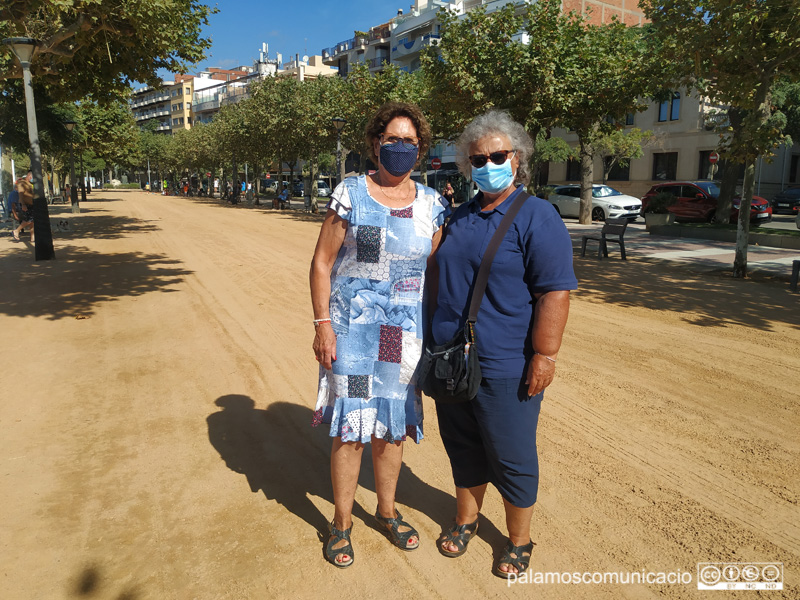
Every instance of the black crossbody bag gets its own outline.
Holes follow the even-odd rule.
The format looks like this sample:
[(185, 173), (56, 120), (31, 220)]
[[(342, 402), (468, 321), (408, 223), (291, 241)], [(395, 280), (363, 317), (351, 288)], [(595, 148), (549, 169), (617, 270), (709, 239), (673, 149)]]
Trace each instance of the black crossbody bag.
[(442, 403), (458, 403), (471, 400), (476, 396), (482, 378), (478, 357), (475, 327), (477, 316), (485, 291), (492, 263), (501, 242), (519, 210), (530, 195), (522, 190), (501, 221), (489, 244), (481, 262), (470, 299), (468, 318), (464, 326), (445, 344), (437, 345), (430, 342), (426, 344), (420, 363), (419, 376), (419, 385), (425, 394)]

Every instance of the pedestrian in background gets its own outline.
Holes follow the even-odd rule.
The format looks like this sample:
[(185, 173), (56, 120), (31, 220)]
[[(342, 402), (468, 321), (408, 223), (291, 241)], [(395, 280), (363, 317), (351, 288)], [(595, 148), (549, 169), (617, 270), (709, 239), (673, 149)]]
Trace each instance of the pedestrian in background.
[(32, 178), (32, 172), (28, 171), (27, 176), (18, 180), (15, 187), (19, 198), (19, 217), (20, 225), (11, 232), (15, 240), (20, 241), (19, 235), (25, 228), (29, 229), (31, 237), (31, 243), (35, 242), (35, 237), (33, 217), (33, 186), (31, 182)]

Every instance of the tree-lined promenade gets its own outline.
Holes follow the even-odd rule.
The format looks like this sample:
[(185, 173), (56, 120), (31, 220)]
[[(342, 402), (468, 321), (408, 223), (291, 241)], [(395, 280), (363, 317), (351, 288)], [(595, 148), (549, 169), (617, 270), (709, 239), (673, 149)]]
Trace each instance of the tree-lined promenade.
[(312, 427), (318, 369), (311, 346), (314, 333), (307, 275), (322, 217), (130, 191), (101, 190), (93, 193), (79, 216), (56, 204), (53, 217), (70, 219), (71, 231), (55, 233), (59, 260), (31, 265), (25, 244), (0, 238), (0, 325), (15, 357), (33, 357), (35, 364), (3, 379), (0, 497), (2, 599), (277, 600), (332, 598), (334, 588), (359, 598), (383, 598), (389, 588), (409, 597), (528, 600), (706, 600), (709, 592), (697, 591), (697, 562), (783, 563), (785, 591), (769, 591), (769, 599), (796, 600), (800, 563), (800, 525), (796, 517), (800, 486), (800, 426), (795, 375), (800, 369), (800, 312), (784, 281), (732, 279), (646, 259), (630, 244), (628, 261), (574, 257), (580, 289), (574, 293), (555, 381), (545, 394), (537, 435), (541, 464), (540, 492), (534, 512), (532, 574), (688, 572), (691, 583), (507, 584), (491, 574), (492, 559), (507, 541), (501, 497), (488, 490), (478, 533), (465, 555), (455, 560), (440, 555), (435, 540), (452, 522), (455, 504), (449, 461), (438, 430), (435, 404), (425, 397), (424, 441), (406, 447), (398, 491), (398, 510), (420, 531), (420, 548), (411, 554), (394, 547), (373, 524), (376, 498), (371, 461), (365, 461), (354, 511), (356, 564), (346, 570), (335, 569), (322, 555), (333, 504), (328, 430)]
[[(155, 69), (165, 67), (184, 72), (191, 62), (202, 59), (209, 42), (196, 35), (211, 9), (179, 0), (160, 0), (153, 15), (127, 12), (121, 26), (108, 19), (118, 0), (93, 3), (92, 19), (103, 26), (89, 34), (78, 11), (84, 3), (74, 0), (64, 2), (10, 3), (0, 32), (7, 35), (36, 29), (26, 23), (39, 23), (48, 36), (34, 70), (45, 97), (43, 147), (50, 170), (65, 172), (68, 138), (59, 123), (68, 118), (78, 120), (73, 139), (92, 168), (117, 166), (142, 170), (147, 166), (170, 179), (205, 171), (236, 180), (244, 162), (256, 176), (273, 165), (305, 163), (313, 197), (320, 167), (330, 167), (336, 146), (335, 117), (346, 119), (341, 141), (346, 149), (361, 153), (365, 120), (388, 99), (418, 102), (430, 120), (436, 141), (452, 141), (471, 118), (491, 107), (507, 110), (530, 131), (536, 143), (531, 168), (535, 175), (546, 161), (581, 160), (581, 223), (590, 220), (594, 157), (603, 156), (622, 163), (642, 155), (639, 141), (647, 135), (622, 128), (626, 114), (643, 109), (649, 100), (668, 98), (674, 89), (687, 89), (724, 108), (715, 121), (720, 137), (719, 151), (726, 162), (746, 166), (735, 274), (746, 275), (746, 243), (756, 158), (767, 157), (798, 128), (800, 61), (800, 0), (745, 4), (716, 0), (642, 0), (640, 5), (652, 23), (630, 28), (615, 20), (603, 25), (591, 25), (585, 15), (562, 12), (559, 0), (507, 7), (488, 14), (480, 6), (463, 16), (441, 12), (440, 43), (424, 52), (420, 69), (410, 74), (391, 65), (375, 75), (364, 65), (351, 70), (346, 79), (328, 76), (302, 82), (278, 76), (251, 83), (247, 99), (223, 108), (210, 124), (197, 124), (170, 137), (158, 136), (151, 127), (138, 132), (119, 85), (125, 76), (155, 83)], [(131, 64), (111, 58), (130, 51), (130, 37), (152, 34), (145, 26), (167, 9), (186, 16), (186, 26), (146, 46), (152, 60)], [(0, 73), (6, 80), (0, 110), (6, 121), (0, 141), (24, 149), (12, 62), (2, 54)], [(728, 220), (738, 169), (730, 168), (720, 198), (718, 220)], [(580, 143), (574, 150), (551, 134), (556, 127), (576, 132)], [(100, 34), (113, 27), (121, 39), (106, 44)], [(71, 69), (92, 71), (92, 78), (70, 78)], [(420, 165), (424, 179), (427, 156)], [(141, 60), (141, 48), (130, 55)]]

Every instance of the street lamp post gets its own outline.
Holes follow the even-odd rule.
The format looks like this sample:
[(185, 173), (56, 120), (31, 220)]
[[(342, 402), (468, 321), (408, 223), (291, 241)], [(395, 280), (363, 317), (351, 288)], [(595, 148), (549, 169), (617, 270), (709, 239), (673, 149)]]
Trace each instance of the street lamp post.
[(6, 38), (2, 42), (8, 45), (19, 62), (23, 72), (23, 80), (25, 96), (28, 131), (30, 146), (30, 159), (33, 178), (34, 196), (33, 214), (34, 218), (35, 250), (35, 260), (50, 260), (55, 258), (52, 235), (49, 222), (49, 212), (44, 193), (42, 174), (41, 154), (35, 110), (34, 98), (30, 68), (33, 55), (38, 42), (31, 38), (19, 38)]
[(343, 181), (344, 177), (344, 166), (341, 154), (341, 133), (347, 122), (345, 118), (335, 117), (331, 119), (337, 134), (337, 151), (336, 155), (337, 165), (337, 174), (339, 178), (339, 182)]
[(83, 158), (83, 148), (81, 148), (80, 157), (80, 182), (81, 198), (81, 202), (86, 202), (86, 181), (84, 169)]
[(64, 123), (65, 127), (69, 131), (70, 147), (70, 200), (72, 208), (72, 212), (78, 214), (80, 211), (78, 200), (78, 192), (75, 183), (74, 152), (73, 154), (73, 130), (76, 124), (75, 122), (70, 120)]

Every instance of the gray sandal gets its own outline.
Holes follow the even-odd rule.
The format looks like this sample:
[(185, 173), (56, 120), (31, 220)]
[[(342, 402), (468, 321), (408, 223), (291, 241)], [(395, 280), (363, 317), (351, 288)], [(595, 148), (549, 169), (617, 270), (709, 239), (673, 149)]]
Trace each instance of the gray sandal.
[[(326, 559), (338, 568), (346, 568), (353, 564), (354, 560), (353, 548), (350, 542), (350, 535), (352, 526), (345, 530), (337, 530), (332, 522), (329, 525), (330, 536), (326, 545), (325, 552)], [(342, 540), (346, 540), (347, 544), (340, 548), (334, 549), (333, 547)], [(348, 561), (338, 561), (335, 559), (344, 554), (350, 557)]]
[[(477, 519), (472, 523), (459, 525), (455, 522), (448, 532), (442, 535), (437, 544), (440, 553), (447, 557), (458, 557), (462, 555), (466, 552), (468, 543), (477, 532), (478, 526), (478, 521)], [(450, 543), (456, 546), (459, 550), (455, 551), (445, 550), (442, 546), (445, 543)]]
[[(381, 526), (380, 528), (394, 545), (403, 550), (408, 551), (414, 550), (419, 547), (419, 534), (410, 524), (403, 520), (402, 515), (396, 510), (396, 518), (385, 518), (381, 516), (379, 510), (376, 510), (375, 518)], [(416, 544), (409, 546), (408, 544), (409, 538), (416, 536), (417, 540)], [(407, 527), (410, 531), (402, 532), (398, 531), (400, 527)]]
[[(527, 544), (520, 546), (514, 546), (509, 538), (500, 558), (494, 568), (492, 573), (501, 578), (508, 579), (521, 575), (528, 569), (530, 562), (533, 546), (532, 540)], [(517, 568), (517, 573), (503, 571), (499, 568), (501, 564), (506, 564)]]

